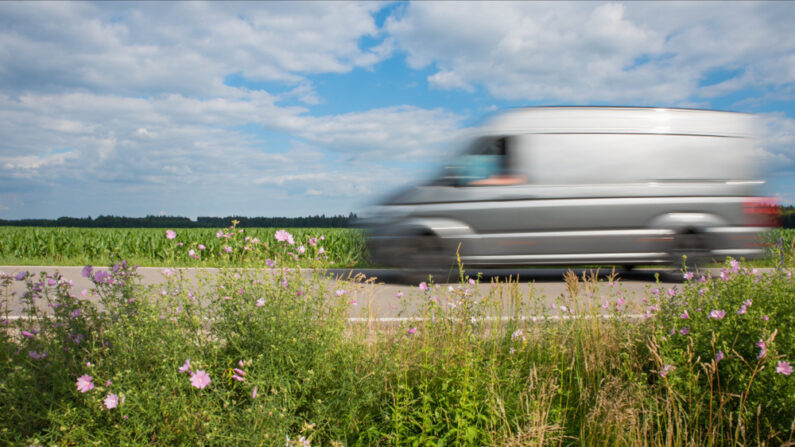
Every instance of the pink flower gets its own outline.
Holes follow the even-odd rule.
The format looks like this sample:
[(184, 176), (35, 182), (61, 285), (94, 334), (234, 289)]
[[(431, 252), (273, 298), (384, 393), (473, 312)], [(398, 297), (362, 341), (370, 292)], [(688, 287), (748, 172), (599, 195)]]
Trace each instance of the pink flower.
[(683, 274), (683, 278), (687, 280), (692, 280), (694, 276), (694, 273), (692, 272), (687, 272)]
[(297, 248), (297, 252), (300, 254), (304, 254), (306, 250), (306, 248), (302, 245)]
[(167, 239), (172, 240), (176, 238), (176, 234), (172, 229), (171, 231), (170, 229), (166, 231), (166, 235)]
[(413, 327), (408, 330), (408, 332), (411, 336), (412, 335), (415, 333), (416, 333), (417, 329), (416, 327)]
[(724, 318), (726, 314), (726, 310), (713, 310), (709, 313), (708, 318), (714, 319), (718, 319), (719, 320)]
[(308, 242), (311, 246), (316, 246), (317, 242), (317, 238), (313, 237), (309, 239)]
[(402, 298), (403, 294), (402, 292), (398, 291), (396, 294), (396, 298), (398, 298), (398, 299)]
[(34, 338), (35, 335), (32, 333), (28, 331), (21, 331), (21, 335), (22, 335), (27, 338), (31, 339)]
[(688, 327), (684, 327), (680, 329), (679, 332), (682, 335), (686, 335), (690, 332)]
[(335, 295), (338, 297), (340, 297), (348, 293), (347, 292), (347, 291), (343, 289), (338, 289), (335, 291)]
[(686, 309), (680, 316), (680, 319), (688, 319), (689, 317), (689, 315)]
[(758, 360), (766, 355), (766, 343), (762, 340), (760, 339), (756, 344), (756, 346), (760, 348), (760, 352), (757, 357)]
[(476, 281), (474, 279), (470, 278), (469, 281), (468, 281), (470, 285), (474, 286), (476, 283)]
[(82, 393), (87, 392), (94, 388), (93, 380), (91, 376), (87, 375), (83, 375), (78, 378), (76, 382), (76, 386), (78, 390)]
[(203, 370), (199, 370), (191, 375), (190, 381), (192, 386), (198, 389), (202, 389), (209, 385), (211, 381), (210, 376)]
[(191, 370), (190, 360), (188, 357), (185, 362), (179, 369), (179, 373), (183, 373), (188, 372)]
[(667, 364), (662, 367), (662, 369), (658, 371), (658, 373), (661, 377), (665, 378), (671, 371), (675, 369), (675, 366), (668, 364)]
[(119, 403), (119, 399), (117, 395), (112, 393), (107, 395), (107, 396), (104, 400), (104, 404), (107, 409), (112, 409), (117, 407)]
[(199, 250), (205, 250), (206, 248), (206, 246), (202, 244), (199, 244), (198, 247)]
[(227, 253), (232, 253), (232, 248), (229, 246), (226, 245), (222, 247), (222, 250)]
[(290, 245), (294, 245), (294, 241), (293, 237), (290, 233), (285, 230), (280, 230), (275, 233), (274, 237), (275, 237), (277, 241), (282, 242), (286, 242)]
[(764, 315), (763, 318), (764, 321), (769, 321), (769, 317), (768, 315)]
[(720, 276), (720, 277), (723, 281), (727, 281), (729, 278), (728, 273), (725, 271), (721, 271)]
[(776, 372), (782, 374), (789, 376), (793, 371), (792, 367), (788, 361), (778, 361), (776, 369)]
[(720, 362), (724, 357), (724, 354), (722, 350), (720, 350), (716, 353), (715, 358), (716, 363)]
[(252, 399), (255, 399), (257, 397), (258, 391), (258, 387), (255, 386), (253, 389), (252, 394)]
[(256, 305), (258, 307), (263, 307), (265, 303), (265, 299), (263, 298), (261, 298), (257, 300)]
[(233, 374), (232, 377), (232, 379), (242, 382), (245, 380), (244, 378), (236, 374)]
[(421, 282), (419, 285), (419, 289), (424, 292), (429, 290), (429, 287), (426, 282)]
[(740, 267), (740, 263), (737, 261), (733, 259), (730, 261), (730, 265), (733, 273), (737, 273), (739, 271)]

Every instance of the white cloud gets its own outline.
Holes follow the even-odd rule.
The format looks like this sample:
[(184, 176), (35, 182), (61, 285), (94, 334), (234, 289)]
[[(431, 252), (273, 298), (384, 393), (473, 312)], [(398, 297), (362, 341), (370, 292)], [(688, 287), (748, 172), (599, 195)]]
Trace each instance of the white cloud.
[[(528, 2), (415, 2), (408, 5), (387, 21), (386, 30), (396, 38), (396, 45), (406, 53), (408, 62), (413, 68), (434, 67), (437, 71), (429, 76), (428, 82), (439, 88), (471, 90), (474, 84), (482, 84), (495, 96), (513, 100), (584, 102), (602, 101), (650, 104), (687, 104), (700, 96), (709, 97), (751, 86), (792, 84), (795, 70), (795, 33), (791, 32), (795, 9), (786, 2), (723, 3), (709, 2), (548, 3)], [(739, 76), (707, 89), (699, 87), (715, 69), (739, 71)]]

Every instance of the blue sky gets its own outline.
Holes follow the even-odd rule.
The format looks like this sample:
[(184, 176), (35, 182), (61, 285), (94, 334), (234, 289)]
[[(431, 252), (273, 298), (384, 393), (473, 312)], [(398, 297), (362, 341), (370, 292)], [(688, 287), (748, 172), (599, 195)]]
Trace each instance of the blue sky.
[(470, 128), (489, 114), (507, 107), (541, 105), (616, 105), (712, 108), (759, 114), (765, 127), (761, 162), (767, 166), (767, 192), (786, 204), (795, 203), (795, 9), (795, 2), (553, 2), (384, 2), (243, 2), (239, 3), (157, 2), (0, 2), (0, 219), (162, 214), (188, 216), (294, 216), (353, 212), (394, 188), (433, 174)]

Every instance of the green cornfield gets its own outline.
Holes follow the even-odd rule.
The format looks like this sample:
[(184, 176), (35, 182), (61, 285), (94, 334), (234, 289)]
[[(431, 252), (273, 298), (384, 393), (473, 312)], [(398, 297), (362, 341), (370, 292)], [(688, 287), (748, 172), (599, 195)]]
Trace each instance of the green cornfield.
[[(276, 245), (276, 228), (216, 229), (174, 229), (176, 236), (172, 239), (167, 238), (165, 229), (124, 228), (120, 229), (88, 228), (4, 227), (0, 227), (0, 265), (104, 265), (123, 259), (145, 266), (214, 266), (234, 260), (236, 264), (247, 266), (264, 265), (268, 259), (274, 259)], [(361, 231), (352, 229), (308, 228), (286, 229), (294, 237), (296, 250), (302, 245), (323, 253), (334, 266), (347, 267), (367, 265), (365, 238)], [(317, 238), (314, 246), (310, 244), (310, 238)], [(234, 251), (227, 253), (223, 250), (225, 246)]]
[[(145, 266), (217, 266), (233, 260), (240, 266), (259, 266), (275, 256), (274, 248), (276, 228), (236, 228), (234, 238), (218, 237), (218, 229), (175, 229), (176, 236), (173, 240), (166, 237), (166, 229), (125, 229), (28, 227), (0, 227), (0, 265), (104, 265), (123, 259)], [(295, 239), (296, 248), (302, 245), (309, 247), (309, 238), (318, 238), (317, 247), (322, 247), (333, 267), (372, 267), (367, 252), (364, 232), (356, 229), (318, 228), (286, 229)], [(795, 229), (776, 229), (766, 234), (769, 255), (766, 259), (755, 261), (755, 266), (770, 267), (787, 260), (779, 258), (793, 252), (792, 247), (795, 242)], [(235, 253), (226, 257), (222, 252), (224, 246), (234, 247)], [(229, 235), (232, 229), (226, 228), (223, 234)], [(195, 253), (194, 258), (188, 254), (191, 248)], [(200, 244), (205, 246), (204, 250), (199, 249)]]

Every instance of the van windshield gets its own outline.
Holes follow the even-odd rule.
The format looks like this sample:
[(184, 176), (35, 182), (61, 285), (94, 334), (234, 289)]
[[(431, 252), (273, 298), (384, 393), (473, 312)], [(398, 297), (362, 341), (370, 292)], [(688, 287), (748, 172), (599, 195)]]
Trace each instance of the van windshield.
[(521, 179), (511, 176), (510, 137), (482, 137), (473, 141), (469, 148), (447, 165), (442, 175), (434, 184), (441, 185), (468, 186), (479, 186), (512, 184), (521, 183)]

